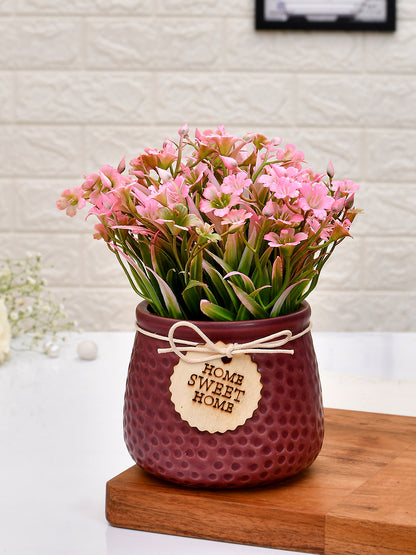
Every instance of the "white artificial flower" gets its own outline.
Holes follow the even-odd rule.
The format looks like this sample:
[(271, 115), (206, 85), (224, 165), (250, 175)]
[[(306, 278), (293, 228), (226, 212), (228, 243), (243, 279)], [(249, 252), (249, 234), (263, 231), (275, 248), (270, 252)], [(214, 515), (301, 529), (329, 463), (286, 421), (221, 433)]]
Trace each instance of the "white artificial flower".
[(7, 310), (4, 301), (4, 299), (0, 298), (0, 364), (4, 361), (9, 353), (10, 349), (11, 334), (10, 327), (7, 314)]

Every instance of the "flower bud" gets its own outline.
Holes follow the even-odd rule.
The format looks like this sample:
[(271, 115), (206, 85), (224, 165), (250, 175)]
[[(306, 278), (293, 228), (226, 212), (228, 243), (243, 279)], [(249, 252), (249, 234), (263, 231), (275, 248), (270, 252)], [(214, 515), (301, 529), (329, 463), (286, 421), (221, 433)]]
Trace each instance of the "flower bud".
[(224, 164), (227, 169), (232, 170), (237, 168), (239, 166), (238, 165), (237, 161), (233, 158), (226, 156), (220, 155), (220, 157)]
[(267, 217), (269, 217), (273, 215), (275, 211), (274, 209), (273, 202), (270, 200), (269, 200), (264, 207), (262, 211), (262, 214)]
[(120, 174), (124, 172), (124, 171), (126, 167), (125, 158), (124, 156), (118, 165), (117, 170)]
[(181, 137), (185, 137), (188, 136), (189, 130), (188, 124), (184, 124), (183, 126), (179, 128), (178, 132)]
[(332, 179), (333, 178), (335, 173), (334, 168), (334, 167), (331, 160), (330, 160), (327, 166), (327, 174), (330, 179)]

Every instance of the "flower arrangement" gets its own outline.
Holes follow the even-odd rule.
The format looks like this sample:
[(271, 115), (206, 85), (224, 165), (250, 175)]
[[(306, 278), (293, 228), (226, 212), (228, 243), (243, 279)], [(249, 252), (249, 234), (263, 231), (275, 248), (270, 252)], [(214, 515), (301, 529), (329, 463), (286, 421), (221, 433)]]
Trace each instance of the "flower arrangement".
[(124, 158), (117, 168), (106, 165), (97, 173), (87, 176), (81, 186), (65, 190), (56, 205), (71, 217), (88, 202), (91, 206), (88, 214), (98, 217), (94, 237), (105, 241), (122, 266), (134, 290), (147, 301), (156, 314), (180, 319), (230, 321), (268, 318), (294, 312), (316, 286), (322, 268), (337, 245), (349, 234), (350, 225), (359, 211), (354, 208), (354, 193), (359, 187), (350, 180), (336, 181), (331, 162), (325, 175), (304, 166), (304, 155), (290, 144), (281, 149), (281, 139), (253, 133), (240, 138), (227, 134), (222, 126), (215, 131), (196, 132), (193, 140), (186, 125), (179, 129), (179, 141), (166, 140), (161, 149), (147, 149), (130, 163), (130, 170), (126, 174)]
[(56, 303), (51, 294), (46, 291), (46, 283), (41, 274), (41, 257), (37, 255), (28, 255), (22, 259), (16, 259), (8, 258), (0, 261), (0, 364), (9, 355), (11, 339), (23, 335), (22, 348), (37, 349), (44, 340), (46, 344), (41, 346), (48, 355), (55, 356), (58, 339), (64, 339), (64, 336), (58, 336), (61, 332), (74, 330), (77, 324), (68, 320), (62, 304)]

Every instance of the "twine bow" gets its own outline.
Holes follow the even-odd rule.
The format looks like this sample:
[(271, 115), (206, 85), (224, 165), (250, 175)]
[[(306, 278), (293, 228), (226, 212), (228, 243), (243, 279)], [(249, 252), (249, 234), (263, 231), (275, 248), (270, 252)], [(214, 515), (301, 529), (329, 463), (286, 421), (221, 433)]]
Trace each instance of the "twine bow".
[[(231, 358), (236, 355), (242, 354), (263, 353), (280, 353), (294, 355), (294, 349), (285, 349), (279, 348), (311, 331), (309, 326), (299, 333), (294, 336), (290, 330), (283, 330), (256, 340), (244, 343), (237, 343), (225, 344), (214, 343), (199, 327), (191, 322), (183, 321), (178, 321), (170, 327), (167, 337), (150, 332), (139, 327), (136, 329), (141, 333), (150, 337), (161, 340), (168, 341), (170, 346), (166, 348), (158, 348), (158, 354), (174, 352), (181, 359), (189, 363), (200, 363), (224, 357)], [(201, 343), (175, 338), (174, 334), (177, 329), (182, 327), (187, 327), (196, 332), (205, 343)], [(205, 353), (206, 355), (200, 358), (188, 357), (185, 353), (189, 352)]]

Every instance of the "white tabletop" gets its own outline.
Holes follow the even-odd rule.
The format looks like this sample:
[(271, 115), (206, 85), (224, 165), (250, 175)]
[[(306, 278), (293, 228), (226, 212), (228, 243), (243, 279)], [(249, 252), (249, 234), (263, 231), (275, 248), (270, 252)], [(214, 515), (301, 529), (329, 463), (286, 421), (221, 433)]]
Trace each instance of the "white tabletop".
[[(122, 418), (124, 387), (133, 339), (132, 333), (91, 333), (71, 336), (56, 359), (32, 352), (15, 352), (0, 368), (0, 555), (158, 555), (167, 552), (171, 555), (206, 554), (225, 555), (258, 555), (292, 553), (284, 551), (112, 528), (105, 520), (105, 484), (110, 479), (133, 464), (123, 443)], [(416, 416), (416, 333), (313, 333), (320, 368), (325, 407), (331, 407)], [(99, 348), (98, 359), (89, 362), (77, 359), (76, 345), (86, 338), (95, 340)]]

